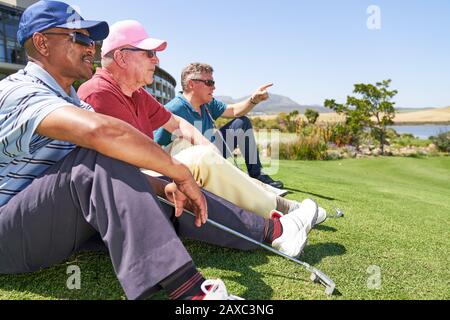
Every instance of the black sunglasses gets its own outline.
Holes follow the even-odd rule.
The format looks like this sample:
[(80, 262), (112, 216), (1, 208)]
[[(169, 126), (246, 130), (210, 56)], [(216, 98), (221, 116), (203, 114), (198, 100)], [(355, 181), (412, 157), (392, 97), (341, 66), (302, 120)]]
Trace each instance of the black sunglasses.
[(43, 33), (41, 34), (48, 35), (59, 35), (68, 36), (72, 37), (72, 42), (88, 47), (93, 46), (95, 45), (95, 41), (93, 40), (88, 36), (82, 33), (77, 32), (67, 33), (60, 33), (46, 32), (48, 33)]
[(152, 50), (148, 50), (137, 48), (123, 48), (119, 50), (122, 51), (143, 51), (147, 52), (147, 54), (149, 58), (153, 58), (156, 57), (157, 54), (156, 51)]
[(215, 81), (211, 80), (194, 79), (192, 79), (190, 80), (195, 81), (196, 81), (204, 83), (206, 86), (211, 87), (215, 86)]

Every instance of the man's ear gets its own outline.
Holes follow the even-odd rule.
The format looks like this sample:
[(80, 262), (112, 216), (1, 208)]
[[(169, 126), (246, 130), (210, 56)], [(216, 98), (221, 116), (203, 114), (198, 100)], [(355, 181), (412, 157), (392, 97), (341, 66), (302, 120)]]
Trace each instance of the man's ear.
[(194, 83), (194, 81), (192, 80), (188, 80), (187, 85), (188, 89), (188, 93), (189, 92), (193, 91)]
[(34, 48), (35, 51), (41, 55), (47, 57), (49, 54), (49, 47), (47, 39), (43, 34), (37, 32), (35, 33), (34, 33), (32, 37), (32, 41)]
[(119, 50), (115, 50), (114, 55), (114, 60), (118, 66), (120, 66), (122, 68), (126, 68), (128, 65), (129, 64), (125, 61), (123, 52)]

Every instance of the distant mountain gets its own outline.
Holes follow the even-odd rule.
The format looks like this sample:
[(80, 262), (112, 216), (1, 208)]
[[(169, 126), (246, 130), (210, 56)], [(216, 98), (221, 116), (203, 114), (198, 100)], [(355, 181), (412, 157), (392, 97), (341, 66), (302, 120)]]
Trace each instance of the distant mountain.
[[(303, 115), (307, 109), (315, 110), (320, 113), (331, 113), (332, 111), (322, 106), (316, 105), (301, 105), (287, 97), (282, 95), (270, 94), (270, 98), (266, 101), (259, 104), (253, 109), (252, 114), (275, 114), (283, 112), (288, 113), (296, 110)], [(229, 96), (218, 96), (217, 99), (227, 104), (231, 104), (239, 102), (249, 98), (249, 96), (244, 97), (239, 99), (235, 99)]]

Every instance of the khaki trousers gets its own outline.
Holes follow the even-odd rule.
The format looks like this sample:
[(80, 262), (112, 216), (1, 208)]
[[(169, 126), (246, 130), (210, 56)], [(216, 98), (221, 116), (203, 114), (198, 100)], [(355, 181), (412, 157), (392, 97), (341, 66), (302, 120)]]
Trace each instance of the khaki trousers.
[(189, 141), (181, 139), (177, 139), (165, 149), (171, 156), (187, 166), (191, 172), (194, 178), (202, 188), (223, 198), (246, 210), (253, 212), (262, 217), (266, 218), (270, 218), (271, 211), (276, 209), (277, 203), (277, 196), (266, 188), (264, 184), (257, 180), (250, 177), (223, 158), (215, 148), (204, 146), (193, 146)]

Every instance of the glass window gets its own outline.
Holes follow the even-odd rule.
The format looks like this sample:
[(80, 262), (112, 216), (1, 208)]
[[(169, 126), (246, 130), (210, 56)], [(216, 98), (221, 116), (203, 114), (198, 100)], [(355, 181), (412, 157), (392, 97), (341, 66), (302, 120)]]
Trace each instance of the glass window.
[(0, 32), (0, 62), (8, 62), (6, 61), (5, 50), (4, 37), (2, 32)]
[(19, 18), (16, 14), (11, 14), (11, 13), (6, 15), (5, 24), (5, 31), (7, 38), (16, 40), (15, 39), (17, 38), (17, 34), (19, 22), (20, 19)]
[[(6, 53), (5, 42), (5, 38), (4, 27), (4, 13), (2, 12), (0, 12), (0, 62), (6, 62), (6, 56), (5, 51)], [(1, 7), (0, 9), (1, 11)]]
[(19, 12), (11, 11), (5, 8), (0, 6), (0, 61), (3, 62), (18, 64), (26, 64), (26, 58), (24, 49), (20, 47), (17, 41), (17, 35), (18, 27), (20, 20), (21, 13)]

